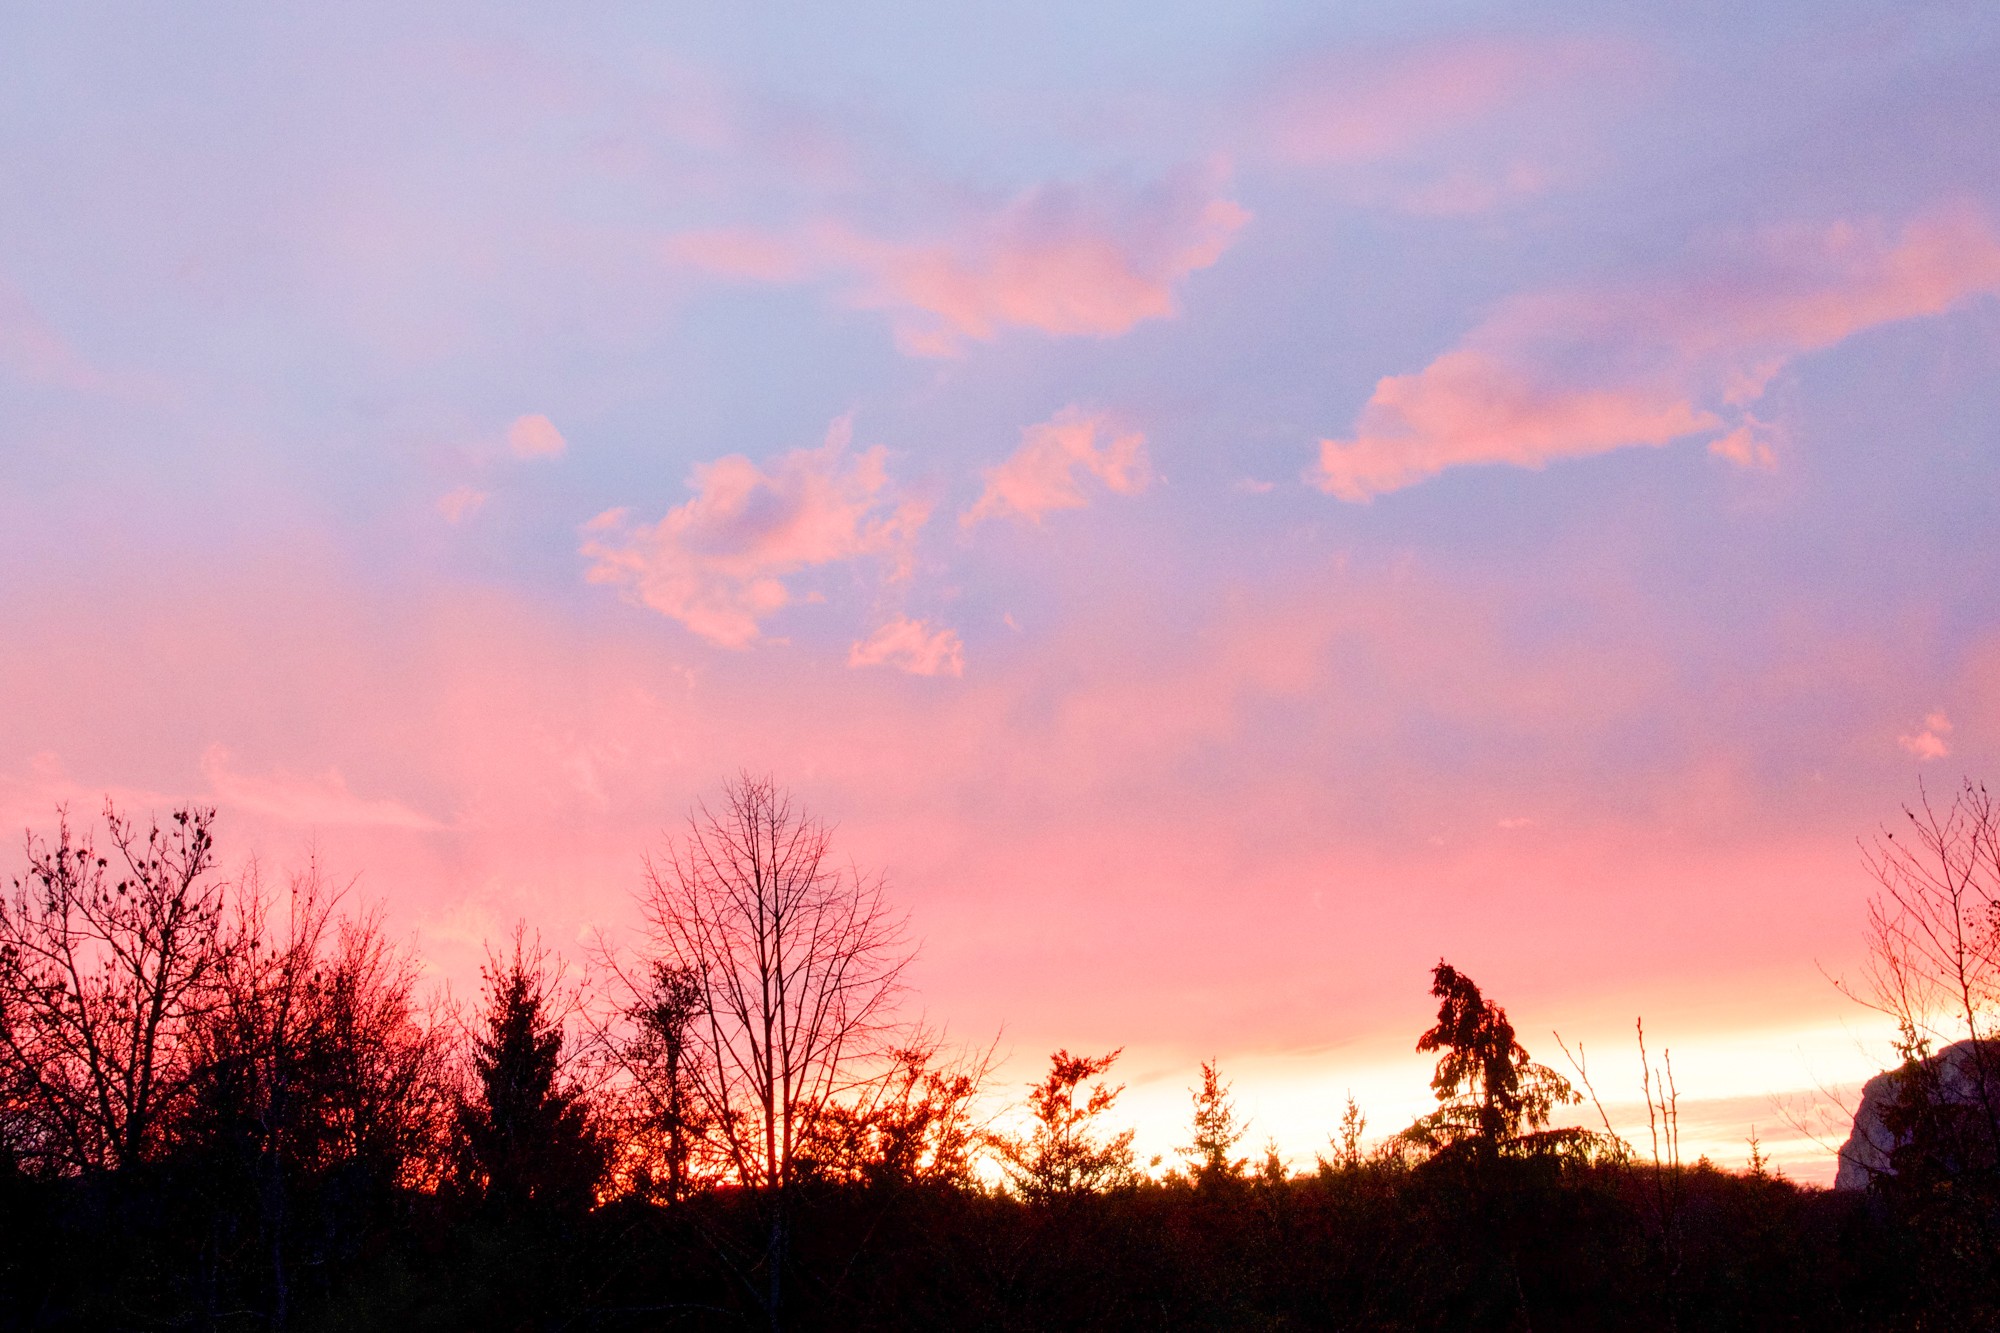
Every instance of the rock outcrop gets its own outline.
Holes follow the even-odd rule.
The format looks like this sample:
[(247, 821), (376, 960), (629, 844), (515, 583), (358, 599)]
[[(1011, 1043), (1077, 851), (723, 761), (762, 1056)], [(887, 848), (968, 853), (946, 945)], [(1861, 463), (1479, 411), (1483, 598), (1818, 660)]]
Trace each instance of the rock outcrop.
[[(1903, 1077), (1902, 1070), (1889, 1070), (1867, 1081), (1849, 1138), (1840, 1150), (1835, 1189), (1865, 1189), (1875, 1176), (1890, 1170), (1890, 1154), (1899, 1143), (1882, 1122), (1883, 1108), (1894, 1105), (1900, 1093)], [(1980, 1104), (1975, 1043), (1963, 1040), (1946, 1048), (1930, 1058), (1940, 1065), (1940, 1092), (1947, 1101), (1969, 1107)], [(2000, 1043), (1984, 1043), (1988, 1090), (1994, 1105), (2000, 1107)]]

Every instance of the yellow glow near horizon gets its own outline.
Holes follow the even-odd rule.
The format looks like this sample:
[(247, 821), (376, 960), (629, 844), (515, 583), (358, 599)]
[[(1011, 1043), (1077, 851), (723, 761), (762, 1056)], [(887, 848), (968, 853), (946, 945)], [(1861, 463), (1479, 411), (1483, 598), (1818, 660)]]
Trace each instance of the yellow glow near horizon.
[[(1753, 1130), (1769, 1163), (1802, 1183), (1830, 1184), (1860, 1084), (1892, 1063), (1888, 1021), (1860, 1012), (1847, 1021), (1672, 1036), (1649, 1032), (1648, 1049), (1656, 1068), (1663, 1068), (1670, 1051), (1679, 1100), (1682, 1159), (1689, 1165), (1704, 1155), (1726, 1169), (1745, 1167)], [(1328, 1145), (1350, 1093), (1367, 1117), (1366, 1141), (1373, 1144), (1400, 1130), (1435, 1105), (1429, 1086), (1435, 1061), (1426, 1056), (1373, 1049), (1346, 1056), (1324, 1052), (1254, 1055), (1223, 1061), (1221, 1072), (1250, 1128), (1238, 1151), (1258, 1161), (1272, 1138), (1290, 1170), (1309, 1170)], [(1127, 1085), (1114, 1119), (1137, 1130), (1135, 1147), (1142, 1165), (1159, 1156), (1162, 1169), (1173, 1166), (1189, 1133), (1190, 1099), (1199, 1071), (1136, 1049), (1126, 1052), (1113, 1076)], [(1585, 1036), (1586, 1064), (1613, 1129), (1645, 1157), (1651, 1150), (1635, 1040), (1607, 1034)], [(1552, 1040), (1528, 1043), (1535, 1057), (1576, 1079)], [(1564, 1114), (1562, 1123), (1598, 1127), (1598, 1110), (1588, 1102)]]

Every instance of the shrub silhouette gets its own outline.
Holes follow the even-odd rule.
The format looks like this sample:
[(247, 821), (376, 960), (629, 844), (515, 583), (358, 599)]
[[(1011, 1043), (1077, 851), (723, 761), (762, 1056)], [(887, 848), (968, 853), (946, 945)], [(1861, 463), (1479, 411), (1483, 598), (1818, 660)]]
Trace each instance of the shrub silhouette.
[[(1054, 1052), (1046, 1078), (1030, 1086), (1027, 1104), (1033, 1123), (1028, 1135), (994, 1139), (1015, 1188), (1029, 1201), (1047, 1203), (1131, 1184), (1135, 1177), (1132, 1145), (1135, 1135), (1130, 1129), (1101, 1140), (1101, 1124), (1124, 1088), (1107, 1086), (1099, 1077), (1110, 1070), (1121, 1052), (1116, 1050), (1101, 1056), (1074, 1056), (1065, 1050)], [(1084, 1084), (1099, 1078), (1085, 1091)]]

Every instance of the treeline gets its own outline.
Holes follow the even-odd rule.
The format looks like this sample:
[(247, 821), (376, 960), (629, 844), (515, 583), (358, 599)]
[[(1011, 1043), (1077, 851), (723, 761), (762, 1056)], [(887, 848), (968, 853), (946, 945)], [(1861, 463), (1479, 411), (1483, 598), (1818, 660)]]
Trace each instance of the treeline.
[[(1376, 1140), (1351, 1101), (1311, 1171), (1242, 1151), (1246, 1128), (1216, 1067), (1202, 1067), (1178, 1160), (1141, 1166), (1117, 1117), (1116, 1054), (1057, 1053), (1021, 1101), (992, 1086), (992, 1049), (956, 1047), (898, 1012), (911, 947), (881, 884), (835, 861), (828, 832), (767, 779), (734, 782), (645, 867), (638, 948), (594, 950), (586, 983), (522, 929), (491, 951), (477, 1001), (458, 1008), (425, 990), (418, 960), (308, 869), (280, 887), (220, 874), (212, 810), (190, 809), (144, 828), (107, 807), (102, 838), (63, 819), (26, 843), (25, 869), (0, 904), (0, 1325), (9, 1328), (967, 1328), (1710, 1328), (1995, 1326), (1993, 1153), (1933, 1079), (1911, 1078), (1889, 1120), (1899, 1136), (1877, 1189), (1839, 1194), (1679, 1159), (1674, 1099), (1647, 1089), (1658, 1135), (1642, 1156), (1611, 1131), (1551, 1126), (1580, 1090), (1524, 1049), (1504, 1011), (1448, 963), (1433, 970), (1438, 1019), (1416, 1044), (1438, 1056), (1434, 1112)], [(1930, 1070), (1926, 1027), (1909, 1027), (1909, 1071)]]

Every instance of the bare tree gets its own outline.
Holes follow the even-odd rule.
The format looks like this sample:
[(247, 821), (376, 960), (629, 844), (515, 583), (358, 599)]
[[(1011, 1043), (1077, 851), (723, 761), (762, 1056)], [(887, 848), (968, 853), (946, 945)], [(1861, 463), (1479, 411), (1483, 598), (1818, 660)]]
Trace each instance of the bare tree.
[(1642, 1070), (1642, 1092), (1647, 1106), (1652, 1168), (1652, 1205), (1659, 1229), (1665, 1303), (1670, 1328), (1677, 1328), (1680, 1308), (1680, 1276), (1683, 1262), (1682, 1217), (1684, 1198), (1684, 1176), (1681, 1156), (1677, 1083), (1674, 1076), (1670, 1049), (1663, 1049), (1663, 1066), (1654, 1066), (1647, 1051), (1642, 1018), (1635, 1018), (1635, 1029)]
[(1864, 861), (1877, 886), (1868, 906), (1868, 962), (1860, 986), (1841, 985), (1844, 992), (1895, 1020), (1901, 1065), (1882, 1098), (1862, 1101), (1842, 1155), (1843, 1169), (1857, 1165), (1882, 1189), (1900, 1214), (1924, 1233), (1925, 1280), (1954, 1287), (1967, 1273), (2000, 1271), (2000, 1082), (2000, 927), (2000, 808), (1984, 786), (1967, 780), (1945, 805), (1920, 786), (1918, 803), (1904, 808), (1906, 823), (1863, 844)]
[(314, 989), (315, 1073), (319, 1114), (315, 1160), (326, 1166), (358, 1167), (377, 1192), (387, 1187), (432, 1191), (443, 1182), (451, 1123), (453, 1077), (446, 1019), (436, 1004), (418, 999), (420, 967), (413, 954), (386, 938), (379, 906), (357, 916), (338, 919)]
[(1987, 1162), (2000, 1162), (2000, 1047), (1996, 1047), (1996, 1024), (2000, 1024), (2000, 807), (1984, 786), (1967, 780), (1948, 805), (1940, 806), (1921, 788), (1917, 805), (1904, 808), (1907, 826), (1901, 833), (1886, 828), (1863, 847), (1864, 863), (1878, 887), (1868, 909), (1868, 958), (1862, 988), (1841, 987), (1852, 997), (1892, 1018), (1899, 1025), (1899, 1047), (1912, 1073), (1938, 1075), (1930, 1060), (1938, 1044), (1967, 1043), (1972, 1077), (1966, 1079)]
[(158, 1148), (167, 1120), (188, 1089), (192, 1069), (189, 1030), (207, 1001), (222, 948), (224, 886), (214, 878), (213, 809), (178, 809), (165, 828), (153, 823), (143, 835), (107, 801), (105, 818), (119, 867), (98, 852), (88, 833), (74, 834), (63, 811), (53, 846), (30, 833), (27, 840), (28, 872), (0, 902), (0, 1065), (27, 1123), (10, 1134), (23, 1161), (33, 1169), (57, 1173), (118, 1169), (144, 1160)]
[(641, 904), (656, 962), (688, 972), (695, 985), (688, 1068), (706, 1125), (740, 1183), (766, 1194), (772, 1203), (766, 1310), (775, 1325), (784, 1245), (784, 1198), (820, 1122), (837, 1100), (880, 1072), (893, 1040), (892, 1010), (909, 957), (903, 920), (888, 907), (882, 879), (839, 866), (831, 856), (831, 832), (823, 822), (800, 811), (772, 779), (744, 775), (726, 785), (719, 810), (697, 803), (683, 835), (648, 863)]
[[(327, 892), (316, 862), (291, 879), (281, 919), (252, 864), (233, 893), (203, 1008), (188, 1026), (188, 1097), (172, 1128), (177, 1149), (201, 1155), (209, 1182), (230, 1163), (247, 1176), (251, 1214), (270, 1261), (270, 1325), (282, 1328), (288, 1317), (294, 1249), (320, 1251), (343, 1242), (344, 1211), (379, 1209), (398, 1187), (433, 1183), (441, 1167), (448, 1107), (447, 1050), (440, 1027), (415, 1007), (416, 964), (384, 941), (377, 912), (355, 919), (332, 916), (340, 894)], [(346, 1209), (310, 1208), (319, 1187), (337, 1177)]]

